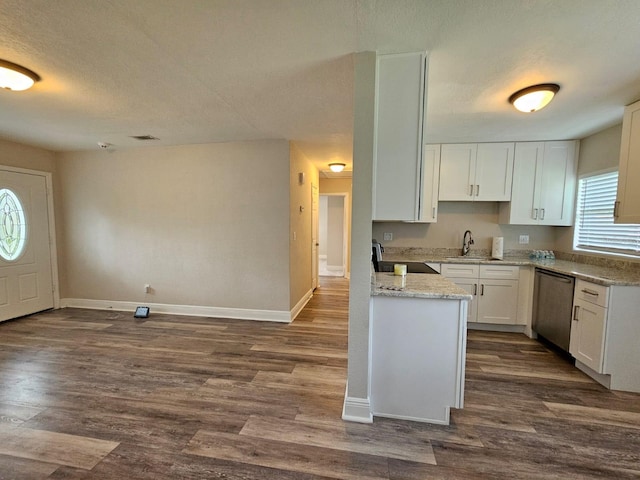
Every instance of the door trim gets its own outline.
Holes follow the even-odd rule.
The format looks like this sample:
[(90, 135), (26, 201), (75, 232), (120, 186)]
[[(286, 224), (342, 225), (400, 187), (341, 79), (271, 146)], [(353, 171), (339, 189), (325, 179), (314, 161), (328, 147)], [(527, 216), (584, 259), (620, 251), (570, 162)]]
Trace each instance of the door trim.
[(60, 309), (60, 296), (58, 276), (57, 242), (56, 238), (55, 217), (55, 211), (53, 201), (53, 190), (52, 173), (48, 172), (8, 166), (0, 165), (0, 170), (15, 173), (19, 173), (44, 177), (45, 181), (47, 202), (48, 228), (51, 265), (51, 270), (52, 280), (54, 309)]

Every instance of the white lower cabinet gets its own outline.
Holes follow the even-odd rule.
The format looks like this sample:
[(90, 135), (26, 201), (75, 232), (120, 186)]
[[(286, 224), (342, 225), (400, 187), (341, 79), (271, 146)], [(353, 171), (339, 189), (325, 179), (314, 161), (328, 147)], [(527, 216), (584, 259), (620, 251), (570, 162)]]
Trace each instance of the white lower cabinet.
[(518, 324), (518, 311), (519, 267), (502, 265), (452, 264), (442, 264), (441, 274), (471, 294), (473, 298), (468, 307), (468, 322), (495, 324), (514, 325)]
[(603, 286), (583, 281), (577, 279), (574, 296), (574, 308), (572, 321), (569, 351), (574, 358), (598, 373), (605, 373), (604, 368), (606, 329), (606, 325), (608, 309), (608, 288)]
[(638, 316), (640, 288), (636, 286), (615, 285), (605, 286), (577, 279), (574, 294), (574, 304), (569, 351), (576, 361), (576, 366), (600, 383), (613, 390), (640, 392), (640, 350), (638, 346)]

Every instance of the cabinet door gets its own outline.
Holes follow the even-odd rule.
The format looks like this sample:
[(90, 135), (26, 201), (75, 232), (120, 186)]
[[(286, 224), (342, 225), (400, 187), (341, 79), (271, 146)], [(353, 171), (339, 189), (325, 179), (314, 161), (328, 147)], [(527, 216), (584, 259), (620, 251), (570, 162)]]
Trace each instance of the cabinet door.
[(576, 142), (572, 141), (545, 142), (540, 190), (539, 215), (540, 225), (568, 226), (573, 224), (576, 181)]
[(481, 280), (479, 285), (478, 300), (478, 322), (483, 323), (502, 324), (517, 325), (518, 293), (518, 280)]
[(570, 345), (569, 350), (571, 355), (584, 364), (599, 373), (603, 373), (603, 365), (605, 338), (606, 317), (607, 309), (598, 305), (587, 302), (580, 299), (574, 299), (574, 315), (571, 328)]
[(624, 116), (621, 143), (617, 199), (617, 203), (615, 223), (631, 223), (635, 224), (640, 223), (640, 190), (637, 186), (637, 181), (640, 176), (640, 101), (626, 107)]
[(432, 223), (437, 222), (438, 192), (440, 173), (440, 145), (424, 145), (423, 150), (422, 175), (422, 189), (420, 199), (420, 213), (419, 222)]
[(373, 220), (415, 221), (418, 217), (418, 202), (419, 196), (424, 94), (425, 55), (421, 53), (379, 55), (377, 63), (376, 124), (376, 149), (374, 173), (375, 196)]
[(536, 185), (540, 183), (542, 162), (544, 151), (544, 142), (521, 142), (515, 144), (512, 190), (511, 203), (500, 205), (500, 223), (527, 225), (537, 224), (539, 215), (537, 206)]
[(457, 278), (449, 278), (452, 282), (472, 295), (472, 300), (468, 304), (467, 318), (467, 322), (477, 322), (477, 314), (478, 304), (477, 300), (478, 284), (477, 279)]
[(477, 144), (447, 144), (441, 146), (440, 178), (439, 185), (439, 201), (472, 201), (475, 188), (475, 169), (477, 150)]
[(511, 200), (512, 181), (513, 173), (514, 149), (514, 143), (484, 143), (478, 144), (477, 151), (475, 177), (474, 200), (479, 201), (507, 201)]

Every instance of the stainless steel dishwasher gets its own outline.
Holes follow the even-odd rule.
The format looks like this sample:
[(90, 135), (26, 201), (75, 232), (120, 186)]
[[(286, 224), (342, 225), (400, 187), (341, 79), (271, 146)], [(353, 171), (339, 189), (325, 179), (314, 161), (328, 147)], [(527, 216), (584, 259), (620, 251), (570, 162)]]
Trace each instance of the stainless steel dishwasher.
[(575, 278), (550, 271), (536, 268), (535, 272), (534, 293), (532, 328), (539, 335), (563, 350), (568, 352), (570, 336)]

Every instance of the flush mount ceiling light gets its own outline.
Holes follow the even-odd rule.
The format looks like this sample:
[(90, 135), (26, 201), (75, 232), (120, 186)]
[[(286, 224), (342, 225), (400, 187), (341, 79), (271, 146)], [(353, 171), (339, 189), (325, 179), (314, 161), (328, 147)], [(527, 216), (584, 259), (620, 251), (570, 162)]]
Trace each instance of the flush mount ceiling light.
[(554, 96), (559, 90), (560, 86), (556, 84), (541, 84), (525, 88), (516, 92), (509, 97), (509, 102), (518, 110), (522, 112), (528, 113), (537, 111), (543, 108), (552, 100)]
[(40, 77), (34, 72), (26, 68), (8, 61), (0, 59), (0, 87), (12, 91), (19, 91), (26, 90), (32, 86), (36, 82), (40, 80)]
[(329, 167), (331, 170), (332, 171), (338, 173), (344, 170), (344, 169), (346, 165), (343, 163), (331, 163), (330, 162)]

